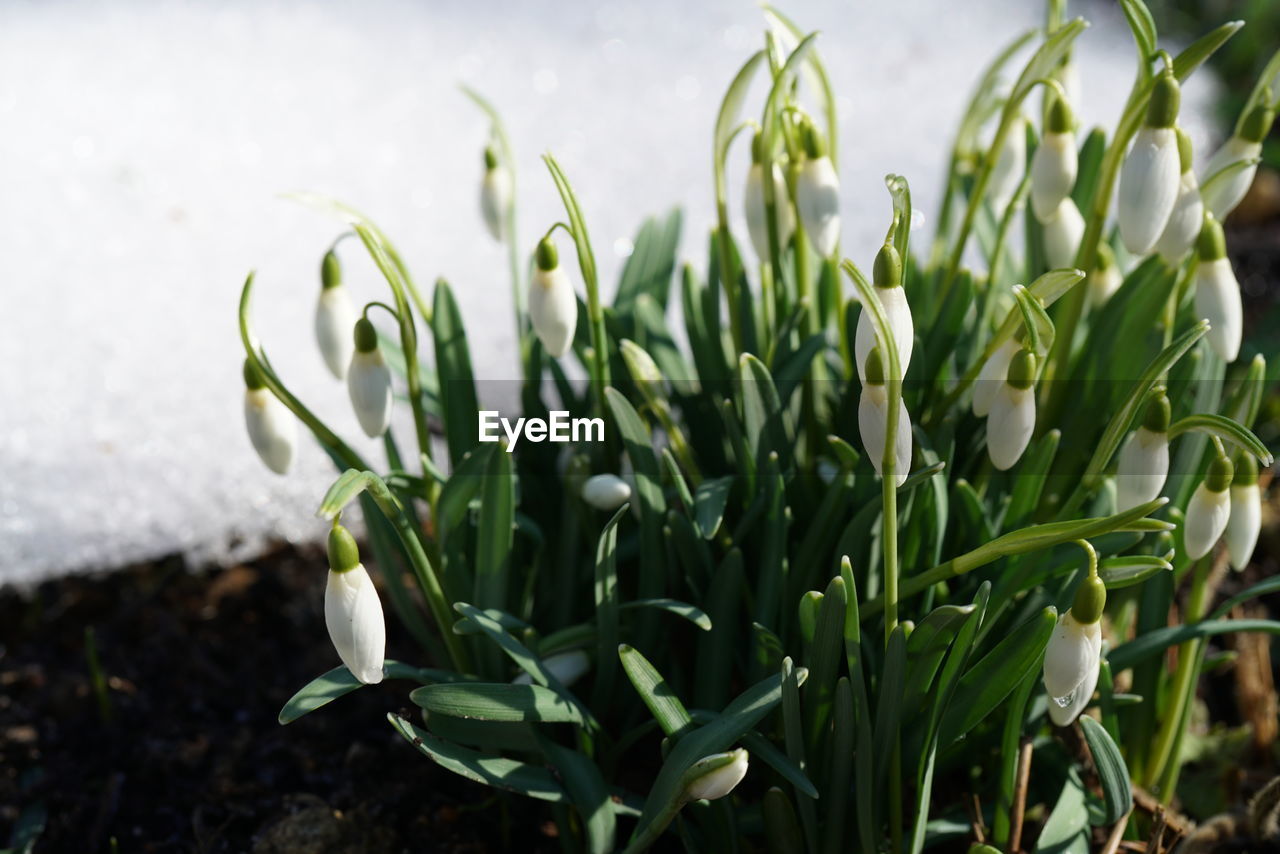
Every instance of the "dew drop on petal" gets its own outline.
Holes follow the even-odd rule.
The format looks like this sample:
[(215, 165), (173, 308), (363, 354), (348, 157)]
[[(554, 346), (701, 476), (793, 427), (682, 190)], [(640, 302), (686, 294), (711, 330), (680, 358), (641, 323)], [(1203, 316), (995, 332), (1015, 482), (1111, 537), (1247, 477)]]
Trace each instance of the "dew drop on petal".
[(1063, 697), (1055, 697), (1051, 699), (1055, 704), (1062, 708), (1070, 706), (1074, 698), (1075, 690)]

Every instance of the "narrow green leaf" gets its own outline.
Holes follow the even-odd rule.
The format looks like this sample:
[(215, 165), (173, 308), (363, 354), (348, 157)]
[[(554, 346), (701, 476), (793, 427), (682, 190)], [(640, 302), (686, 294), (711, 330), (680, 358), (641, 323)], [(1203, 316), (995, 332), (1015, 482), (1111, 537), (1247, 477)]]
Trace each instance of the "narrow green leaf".
[[(293, 695), (282, 708), (278, 716), (278, 723), (285, 725), (343, 696), (364, 686), (343, 664), (314, 679)], [(405, 679), (425, 684), (455, 680), (463, 680), (465, 677), (445, 671), (415, 668), (396, 661), (386, 660), (383, 668), (384, 676), (389, 679)]]
[(484, 474), (478, 523), (475, 563), (474, 595), (475, 603), (480, 608), (506, 609), (514, 524), (515, 486), (510, 453), (491, 453)]
[(1099, 563), (1099, 576), (1109, 591), (1139, 584), (1158, 573), (1172, 571), (1173, 567), (1165, 558), (1152, 555), (1133, 555), (1107, 558)]
[(1274, 457), (1254, 433), (1237, 422), (1221, 415), (1205, 413), (1183, 417), (1169, 426), (1168, 434), (1170, 440), (1185, 432), (1194, 431), (1217, 437), (1233, 444), (1256, 457), (1263, 466), (1273, 465)]
[(618, 654), (625, 672), (643, 701), (665, 734), (677, 738), (693, 726), (693, 719), (671, 686), (642, 653), (625, 644), (618, 646)]
[(449, 459), (455, 467), (464, 454), (478, 444), (478, 419), (479, 405), (466, 334), (459, 309), (448, 284), (442, 279), (437, 282), (434, 293), (432, 325), (438, 381)]
[(519, 722), (568, 723), (583, 724), (583, 719), (579, 708), (567, 702), (555, 692), (539, 685), (502, 683), (457, 683), (421, 686), (410, 693), (410, 700), (430, 713), (490, 721)]
[(1087, 715), (1079, 718), (1085, 738), (1093, 757), (1102, 789), (1106, 809), (1103, 824), (1113, 824), (1121, 820), (1133, 807), (1131, 783), (1127, 767), (1119, 749), (1103, 725)]
[(732, 475), (724, 477), (704, 480), (696, 489), (694, 497), (694, 510), (697, 527), (702, 536), (709, 540), (715, 537), (723, 521), (728, 499), (735, 479)]
[(647, 608), (662, 611), (684, 618), (704, 631), (709, 631), (713, 628), (711, 618), (702, 610), (688, 603), (673, 599), (664, 598), (660, 599), (648, 599), (632, 600), (624, 603), (619, 607), (623, 610)]

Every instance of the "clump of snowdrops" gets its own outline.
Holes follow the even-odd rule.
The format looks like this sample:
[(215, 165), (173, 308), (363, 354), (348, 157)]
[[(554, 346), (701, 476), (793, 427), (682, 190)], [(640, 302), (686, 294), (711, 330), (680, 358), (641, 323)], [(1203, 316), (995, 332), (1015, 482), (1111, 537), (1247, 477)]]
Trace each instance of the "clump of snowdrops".
[[(479, 441), (479, 398), (467, 334), (448, 282), (421, 290), (386, 235), (365, 217), (333, 201), (302, 198), (346, 223), (386, 279), (391, 299), (357, 308), (344, 288), (337, 242), (323, 257), (314, 321), (320, 356), (347, 393), (363, 432), (384, 439), (385, 461), (366, 461), (290, 392), (249, 329), (250, 276), (240, 303), (249, 437), (272, 471), (289, 469), (300, 420), (343, 472), (319, 504), (331, 525), (325, 614), (340, 665), (301, 689), (279, 715), (285, 724), (367, 684), (395, 680), (417, 712), (387, 715), (410, 749), (466, 779), (546, 802), (566, 850), (639, 852), (669, 833), (691, 851), (908, 851), (954, 837), (1011, 851), (1031, 845), (1077, 849), (1150, 832), (1151, 814), (1134, 808), (1133, 786), (1172, 802), (1199, 671), (1212, 636), (1231, 631), (1280, 632), (1280, 622), (1225, 619), (1232, 605), (1280, 586), (1273, 578), (1217, 604), (1214, 567), (1247, 565), (1259, 532), (1259, 473), (1273, 457), (1250, 430), (1264, 390), (1266, 357), (1242, 337), (1242, 306), (1220, 223), (1246, 192), (1274, 114), (1279, 58), (1270, 63), (1231, 137), (1202, 167), (1179, 123), (1180, 85), (1242, 25), (1229, 22), (1170, 57), (1140, 0), (1121, 0), (1137, 46), (1136, 77), (1116, 128), (1079, 128), (1073, 47), (1087, 25), (1051, 2), (1046, 30), (1019, 36), (984, 73), (956, 135), (932, 246), (917, 248), (907, 179), (887, 177), (884, 242), (872, 259), (841, 254), (836, 102), (815, 39), (769, 8), (765, 41), (728, 86), (711, 140), (717, 219), (702, 263), (677, 264), (679, 213), (644, 223), (610, 305), (604, 299), (588, 230), (590, 220), (553, 155), (543, 157), (566, 214), (522, 243), (511, 145), (490, 103), (468, 91), (491, 120), (479, 200), (488, 235), (508, 248), (523, 380), (520, 415), (545, 418), (556, 409), (603, 420), (599, 441), (505, 445)], [(419, 647), (385, 659), (384, 600)], [(361, 511), (376, 584), (341, 517)], [(413, 453), (388, 429), (395, 406), (412, 411)], [(750, 146), (748, 174), (726, 174), (731, 146)], [(748, 233), (730, 230), (729, 205), (743, 206)]]

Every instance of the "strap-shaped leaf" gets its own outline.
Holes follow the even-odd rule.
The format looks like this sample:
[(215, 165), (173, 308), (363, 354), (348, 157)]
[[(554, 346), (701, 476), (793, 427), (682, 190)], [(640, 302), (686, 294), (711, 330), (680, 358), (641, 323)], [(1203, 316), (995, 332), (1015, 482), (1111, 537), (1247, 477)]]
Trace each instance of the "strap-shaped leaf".
[[(279, 724), (287, 724), (335, 700), (364, 686), (343, 664), (314, 679), (293, 695), (282, 708), (278, 716)], [(463, 681), (469, 678), (447, 671), (417, 668), (392, 660), (385, 660), (383, 668), (384, 676), (389, 679), (405, 679), (424, 684), (439, 682)]]
[(711, 618), (701, 609), (688, 603), (668, 598), (630, 600), (619, 607), (624, 610), (633, 609), (653, 609), (673, 614), (689, 621), (703, 631), (710, 631), (712, 627)]
[(1256, 457), (1263, 466), (1271, 466), (1275, 458), (1254, 433), (1237, 422), (1221, 415), (1205, 413), (1183, 417), (1169, 427), (1168, 433), (1170, 440), (1183, 432), (1194, 431), (1217, 437), (1233, 444)]
[(1188, 625), (1163, 627), (1143, 634), (1133, 640), (1120, 645), (1110, 652), (1107, 657), (1114, 673), (1119, 673), (1170, 647), (1194, 639), (1232, 632), (1263, 632), (1269, 634), (1280, 634), (1280, 621), (1253, 619), (1228, 620), (1212, 619)]
[(1172, 571), (1173, 567), (1166, 558), (1153, 555), (1133, 555), (1107, 558), (1100, 562), (1098, 573), (1108, 590), (1120, 589), (1138, 584), (1159, 573)]
[(678, 737), (692, 727), (693, 719), (671, 686), (643, 654), (627, 644), (618, 646), (618, 654), (625, 672), (643, 701), (665, 734)]
[(538, 685), (502, 683), (456, 683), (448, 684), (425, 685), (410, 692), (410, 700), (429, 712), (457, 717), (501, 722), (583, 723), (582, 711), (550, 689)]
[(478, 400), (466, 333), (456, 301), (447, 282), (442, 279), (436, 283), (433, 301), (432, 329), (440, 396), (449, 460), (456, 466), (464, 454), (478, 444)]
[(704, 538), (709, 540), (715, 537), (723, 521), (728, 500), (735, 479), (731, 476), (704, 480), (697, 488), (694, 495), (695, 520), (699, 531)]
[(1094, 761), (1103, 793), (1105, 809), (1104, 824), (1114, 824), (1129, 812), (1133, 804), (1130, 776), (1125, 762), (1117, 746), (1103, 725), (1089, 716), (1080, 716), (1080, 723)]

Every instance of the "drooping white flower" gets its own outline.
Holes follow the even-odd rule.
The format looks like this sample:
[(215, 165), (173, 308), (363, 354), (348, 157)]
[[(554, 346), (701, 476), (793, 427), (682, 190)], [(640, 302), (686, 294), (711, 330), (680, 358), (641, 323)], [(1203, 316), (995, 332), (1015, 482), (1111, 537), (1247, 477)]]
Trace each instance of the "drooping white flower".
[[(587, 653), (581, 650), (575, 650), (549, 656), (541, 661), (543, 665), (551, 675), (565, 687), (569, 687), (586, 673), (590, 665), (590, 659)], [(512, 684), (532, 684), (532, 678), (528, 672), (523, 671), (512, 680)]]
[(976, 416), (985, 418), (988, 414), (997, 391), (1004, 385), (1013, 356), (1021, 349), (1021, 345), (1011, 337), (1003, 342), (983, 365), (974, 384), (972, 403), (972, 410)]
[(1099, 673), (1102, 637), (1099, 618), (1086, 623), (1075, 615), (1077, 610), (1075, 606), (1061, 617), (1045, 650), (1043, 679), (1049, 699), (1048, 709), (1052, 722), (1058, 726), (1070, 726), (1087, 705), (1095, 690)]
[(1075, 138), (1072, 128), (1073, 119), (1069, 105), (1060, 98), (1055, 96), (1047, 118), (1045, 133), (1033, 156), (1030, 169), (1031, 181), (1030, 192), (1033, 213), (1040, 222), (1045, 224), (1058, 210), (1060, 205), (1070, 194), (1077, 176), (1078, 158)]
[(1237, 358), (1241, 344), (1243, 324), (1243, 310), (1239, 286), (1230, 262), (1226, 256), (1225, 239), (1221, 225), (1215, 219), (1206, 217), (1199, 239), (1199, 264), (1197, 268), (1194, 304), (1196, 314), (1211, 323), (1206, 338), (1214, 351), (1224, 362), (1231, 363)]
[(1036, 416), (1034, 384), (1037, 370), (1035, 354), (1023, 348), (1012, 357), (1005, 382), (997, 387), (987, 417), (987, 442), (989, 456), (993, 465), (1000, 470), (1007, 470), (1017, 463), (1028, 445), (1034, 431)]
[[(766, 202), (764, 183), (764, 167), (758, 158), (759, 140), (759, 134), (753, 146), (753, 162), (748, 173), (743, 196), (744, 212), (753, 249), (762, 263), (766, 263), (770, 258)], [(785, 248), (795, 229), (795, 215), (791, 205), (786, 182), (779, 164), (773, 162), (770, 171), (773, 187), (772, 192), (775, 205), (775, 220), (779, 250)]]
[(1026, 118), (1019, 114), (1014, 118), (1004, 138), (989, 180), (988, 189), (989, 196), (993, 209), (998, 215), (1002, 215), (1014, 196), (1026, 172), (1027, 166), (1026, 139)]
[(1115, 262), (1114, 254), (1107, 242), (1103, 241), (1098, 244), (1097, 264), (1087, 277), (1087, 299), (1091, 307), (1099, 307), (1105, 304), (1123, 284), (1124, 278)]
[(1258, 164), (1252, 163), (1214, 180), (1214, 175), (1232, 164), (1257, 160), (1261, 154), (1262, 142), (1269, 132), (1274, 119), (1274, 112), (1265, 105), (1257, 105), (1249, 114), (1236, 132), (1214, 153), (1202, 171), (1205, 185), (1204, 202), (1209, 211), (1221, 221), (1236, 208), (1247, 192), (1256, 174)]
[(1052, 269), (1073, 267), (1085, 227), (1085, 222), (1074, 200), (1068, 196), (1062, 199), (1053, 214), (1046, 219), (1042, 220), (1045, 255), (1048, 266)]
[(341, 269), (335, 252), (331, 249), (326, 254), (322, 262), (322, 286), (317, 303), (314, 318), (314, 330), (318, 346), (326, 365), (336, 379), (345, 379), (353, 348), (351, 331), (356, 321), (356, 313), (347, 290), (341, 280)]
[(361, 317), (355, 324), (354, 349), (347, 375), (348, 392), (357, 419), (363, 431), (371, 438), (377, 438), (385, 433), (390, 424), (393, 401), (392, 380), (390, 371), (378, 347), (376, 331), (369, 319)]
[(839, 194), (839, 178), (834, 166), (825, 149), (825, 141), (807, 118), (801, 125), (801, 135), (807, 155), (796, 180), (796, 205), (801, 222), (817, 254), (824, 258), (831, 257), (835, 251), (840, 235)]
[(749, 761), (748, 753), (743, 747), (729, 752), (711, 755), (697, 761), (686, 775), (691, 780), (686, 789), (684, 795), (686, 801), (705, 800), (714, 800), (725, 797), (740, 783), (747, 773)]
[(1131, 253), (1137, 256), (1147, 255), (1165, 229), (1179, 194), (1181, 173), (1177, 136), (1174, 130), (1181, 92), (1172, 73), (1164, 73), (1158, 78), (1150, 101), (1145, 125), (1136, 133), (1132, 146), (1121, 167), (1117, 203), (1117, 219), (1122, 240)]
[(267, 389), (258, 371), (246, 360), (244, 367), (246, 387), (244, 406), (246, 428), (252, 445), (266, 466), (276, 474), (286, 474), (291, 465), (297, 444), (297, 424), (293, 415), (284, 404)]
[(625, 480), (611, 473), (606, 473), (593, 476), (587, 479), (582, 488), (581, 495), (585, 502), (599, 510), (608, 511), (614, 510), (630, 499), (631, 495), (631, 487)]
[(325, 593), (325, 618), (330, 638), (344, 665), (363, 684), (375, 684), (382, 681), (385, 652), (385, 621), (380, 600), (369, 574), (360, 562), (356, 543), (344, 527), (335, 524), (329, 535), (328, 547), (330, 568)]
[(1164, 390), (1160, 389), (1148, 403), (1141, 426), (1128, 436), (1118, 455), (1116, 482), (1116, 512), (1121, 513), (1157, 498), (1164, 487), (1169, 469), (1169, 441), (1167, 432), (1170, 418), (1170, 405)]
[(558, 261), (558, 252), (550, 237), (544, 237), (537, 247), (535, 269), (530, 281), (528, 295), (528, 311), (533, 328), (547, 353), (554, 358), (562, 357), (572, 345), (577, 326), (578, 304), (570, 277)]
[(1241, 456), (1240, 461), (1236, 466), (1230, 490), (1230, 514), (1225, 534), (1231, 565), (1237, 571), (1243, 570), (1251, 558), (1259, 536), (1261, 524), (1261, 492), (1258, 484), (1257, 465), (1253, 457), (1246, 453)]
[(487, 228), (493, 239), (500, 242), (505, 241), (509, 210), (513, 202), (513, 181), (510, 169), (499, 161), (492, 147), (485, 147), (485, 173), (483, 177), (480, 192), (480, 202), (482, 214)]
[(1225, 454), (1219, 453), (1210, 464), (1209, 470), (1204, 480), (1196, 489), (1187, 505), (1184, 522), (1183, 538), (1187, 556), (1194, 561), (1207, 554), (1222, 536), (1226, 528), (1231, 511), (1230, 492), (1229, 488), (1233, 478), (1233, 466)]
[(1168, 222), (1155, 247), (1164, 260), (1171, 265), (1178, 264), (1194, 243), (1202, 226), (1204, 208), (1199, 189), (1199, 184), (1192, 166), (1192, 148), (1189, 138), (1181, 129), (1177, 129), (1179, 146), (1181, 174), (1178, 195)]
[[(878, 252), (873, 267), (873, 283), (895, 341), (901, 375), (905, 377), (911, 359), (914, 343), (914, 328), (911, 310), (901, 283), (902, 271), (901, 259), (895, 247), (890, 243), (885, 243)], [(865, 368), (868, 357), (877, 344), (870, 311), (864, 306), (859, 318), (855, 333), (854, 357), (860, 380), (866, 380)]]
[[(889, 403), (887, 386), (884, 379), (884, 371), (878, 347), (871, 351), (864, 369), (866, 375), (859, 400), (858, 415), (859, 430), (863, 445), (876, 473), (882, 474), (883, 461), (887, 440)], [(910, 469), (912, 450), (912, 442), (910, 417), (900, 396), (894, 446), (894, 483), (899, 486), (905, 481)]]

